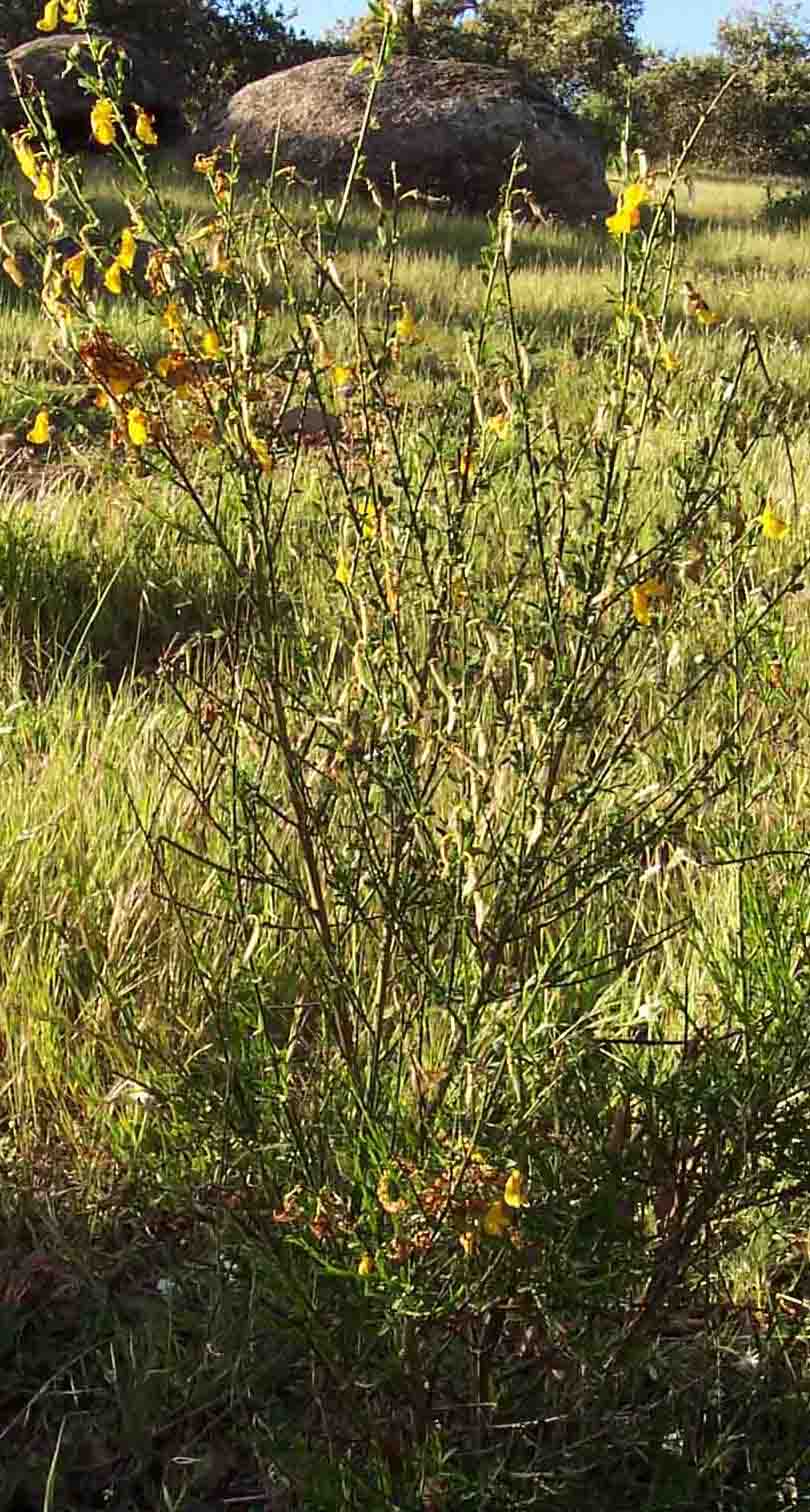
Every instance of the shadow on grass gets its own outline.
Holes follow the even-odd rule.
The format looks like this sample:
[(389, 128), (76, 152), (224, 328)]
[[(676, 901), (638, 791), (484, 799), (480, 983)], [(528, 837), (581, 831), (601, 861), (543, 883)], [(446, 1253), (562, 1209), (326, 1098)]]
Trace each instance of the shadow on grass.
[[(64, 1212), (58, 1234), (32, 1210), (0, 1228), (0, 1429), (0, 1506), (4, 1512), (40, 1512), (46, 1504), (88, 1512), (111, 1506), (119, 1512), (137, 1512), (164, 1505), (214, 1512), (227, 1500), (264, 1507), (268, 1488), (248, 1405), (222, 1411), (235, 1361), (230, 1348), (238, 1335), (244, 1348), (259, 1318), (245, 1319), (242, 1287), (226, 1286), (211, 1227), (178, 1204), (171, 1212), (156, 1206), (138, 1212), (121, 1210), (100, 1226)], [(283, 1422), (291, 1366), (290, 1341), (274, 1335), (273, 1364), (263, 1375), (264, 1410), (271, 1421)], [(66, 1388), (82, 1406), (65, 1416), (63, 1405)]]
[(114, 686), (125, 676), (152, 674), (169, 649), (210, 635), (224, 624), (233, 623), (237, 595), (223, 583), (204, 583), (167, 574), (157, 582), (155, 564), (105, 560), (87, 550), (54, 542), (23, 517), (0, 519), (0, 595), (6, 623), (28, 654), (26, 660), (46, 677), (60, 665), (93, 666)]
[[(417, 1359), (432, 1361), (429, 1382), (410, 1372), (385, 1332), (367, 1327), (374, 1315), (354, 1275), (312, 1276), (312, 1318), (275, 1284), (285, 1271), (283, 1243), (260, 1208), (232, 1220), (235, 1192), (211, 1187), (108, 1208), (103, 1223), (61, 1210), (44, 1217), (25, 1203), (2, 1225), (0, 1308), (0, 1504), (5, 1512), (40, 1512), (43, 1506), (137, 1512), (163, 1505), (203, 1512), (227, 1505), (377, 1512), (380, 1507), (476, 1509), (642, 1507), (651, 1512), (714, 1512), (722, 1506), (746, 1512), (804, 1503), (808, 1490), (805, 1400), (806, 1339), (775, 1319), (755, 1325), (746, 1307), (717, 1310), (685, 1296), (666, 1325), (602, 1378), (605, 1339), (614, 1325), (589, 1310), (587, 1296), (562, 1321), (525, 1295), (493, 1306), (480, 1330), (473, 1310), (455, 1327), (441, 1311), (415, 1325)], [(327, 1369), (312, 1345), (320, 1327), (334, 1328), (334, 1360)], [(480, 1398), (482, 1380), (498, 1401)]]
[[(515, 230), (513, 241), (513, 266), (520, 268), (534, 263), (542, 266), (591, 271), (603, 269), (611, 257), (611, 242), (603, 228), (596, 222), (593, 227), (579, 229), (562, 226), (544, 226), (519, 225)], [(400, 247), (405, 254), (415, 256), (447, 257), (464, 269), (481, 265), (482, 253), (492, 238), (493, 227), (484, 220), (467, 216), (436, 213), (430, 218), (407, 212), (401, 219), (399, 230)], [(345, 251), (365, 251), (374, 236), (374, 224), (357, 221), (346, 226), (342, 243)]]

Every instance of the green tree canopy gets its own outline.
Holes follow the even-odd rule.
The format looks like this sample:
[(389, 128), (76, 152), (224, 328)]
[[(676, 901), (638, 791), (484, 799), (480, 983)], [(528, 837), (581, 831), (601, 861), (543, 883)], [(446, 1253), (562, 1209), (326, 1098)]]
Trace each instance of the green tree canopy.
[(810, 32), (802, 21), (801, 6), (774, 3), (765, 11), (748, 6), (740, 6), (729, 16), (719, 21), (716, 32), (717, 46), (720, 53), (733, 67), (750, 70), (773, 64), (781, 68), (805, 64), (810, 56)]
[(556, 93), (574, 105), (588, 90), (618, 96), (624, 94), (624, 71), (633, 69), (636, 60), (635, 27), (641, 9), (640, 0), (482, 0), (474, 24), (494, 61), (506, 62), (546, 81)]
[(717, 52), (700, 56), (667, 57), (659, 54), (648, 55), (635, 83), (636, 115), (648, 151), (659, 158), (676, 153), (724, 82), (733, 76), (733, 81), (720, 106), (704, 127), (697, 156), (714, 166), (754, 172), (803, 174), (810, 170), (810, 35), (800, 22), (800, 8), (776, 3), (766, 10), (740, 9), (717, 25)]

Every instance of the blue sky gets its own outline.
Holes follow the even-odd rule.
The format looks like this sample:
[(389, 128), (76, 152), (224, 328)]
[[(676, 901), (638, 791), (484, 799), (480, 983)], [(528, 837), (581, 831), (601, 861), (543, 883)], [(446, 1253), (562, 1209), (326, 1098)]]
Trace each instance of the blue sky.
[[(708, 50), (712, 44), (717, 20), (735, 10), (735, 0), (646, 0), (639, 30), (642, 41), (673, 51), (696, 52)], [(338, 18), (345, 19), (365, 11), (365, 0), (298, 0), (295, 28), (315, 37)]]

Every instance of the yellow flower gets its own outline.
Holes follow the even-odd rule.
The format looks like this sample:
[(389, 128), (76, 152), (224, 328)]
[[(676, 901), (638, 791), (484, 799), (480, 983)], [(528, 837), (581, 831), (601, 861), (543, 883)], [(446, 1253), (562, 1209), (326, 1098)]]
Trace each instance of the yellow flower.
[(637, 229), (640, 223), (640, 213), (637, 207), (620, 207), (614, 214), (606, 218), (605, 224), (610, 234), (614, 236), (627, 235)]
[(158, 145), (158, 137), (154, 129), (154, 115), (150, 114), (142, 106), (136, 106), (137, 116), (135, 128), (135, 135), (144, 145), (153, 146)]
[(90, 119), (92, 133), (96, 141), (103, 146), (111, 145), (116, 140), (115, 113), (115, 108), (112, 100), (105, 97), (98, 99), (92, 109)]
[(38, 161), (30, 142), (30, 133), (24, 128), (11, 135), (11, 145), (19, 166), (24, 174), (32, 183), (36, 184), (39, 174)]
[(2, 268), (7, 275), (15, 284), (19, 288), (25, 287), (25, 277), (22, 269), (15, 255), (12, 253), (5, 257), (2, 263)]
[(489, 1206), (482, 1220), (482, 1229), (487, 1236), (497, 1238), (502, 1237), (511, 1224), (511, 1215), (508, 1207), (503, 1199), (499, 1199)]
[(121, 276), (122, 266), (117, 258), (105, 272), (103, 281), (106, 288), (109, 292), (115, 295), (120, 295), (122, 292), (122, 280)]
[(649, 189), (643, 183), (637, 182), (625, 187), (621, 195), (621, 208), (632, 211), (637, 209), (640, 205), (649, 201), (650, 197)]
[(33, 192), (33, 196), (35, 200), (46, 203), (53, 197), (54, 189), (50, 168), (46, 165), (40, 169)]
[(486, 423), (486, 429), (490, 432), (495, 435), (498, 440), (503, 439), (508, 433), (511, 427), (512, 422), (510, 414), (505, 413), (502, 413), (489, 417)]
[(182, 316), (180, 306), (175, 300), (171, 300), (164, 310), (162, 317), (162, 323), (172, 334), (177, 335), (182, 334)]
[(787, 532), (789, 528), (788, 523), (775, 509), (771, 500), (769, 499), (760, 517), (762, 532), (766, 539), (776, 541), (780, 540)]
[(643, 626), (648, 626), (651, 622), (650, 599), (642, 585), (635, 585), (630, 592), (632, 611), (638, 623)]
[(358, 1274), (362, 1277), (368, 1277), (375, 1271), (375, 1265), (373, 1257), (367, 1252), (360, 1256), (357, 1268)]
[(193, 165), (193, 171), (201, 174), (210, 175), (215, 170), (217, 161), (218, 153), (216, 152), (208, 156), (198, 153), (195, 157)]
[(47, 409), (40, 409), (36, 416), (32, 427), (27, 433), (27, 440), (36, 445), (46, 445), (50, 438), (50, 430), (49, 415)]
[(130, 440), (134, 446), (139, 447), (146, 445), (149, 439), (149, 424), (146, 414), (139, 408), (132, 408), (127, 415), (127, 429)]
[(650, 197), (648, 188), (640, 183), (633, 183), (624, 188), (618, 197), (616, 213), (606, 218), (606, 226), (611, 235), (617, 236), (629, 234), (638, 228), (640, 221), (640, 205), (648, 201)]
[(630, 594), (632, 611), (638, 623), (643, 626), (648, 626), (651, 622), (651, 609), (652, 601), (656, 599), (666, 600), (669, 596), (669, 590), (666, 584), (658, 579), (648, 579), (631, 587)]
[(395, 325), (395, 333), (398, 341), (407, 344), (412, 344), (418, 342), (422, 339), (418, 326), (407, 303), (402, 302), (402, 315)]
[(659, 353), (659, 360), (665, 371), (671, 375), (679, 371), (681, 365), (680, 360), (670, 348), (662, 344)]
[(377, 508), (373, 499), (367, 497), (359, 502), (357, 506), (357, 512), (362, 528), (363, 535), (370, 540), (377, 536), (379, 524)]
[(525, 1176), (517, 1169), (513, 1169), (506, 1182), (504, 1192), (504, 1201), (508, 1207), (517, 1208), (528, 1205), (528, 1199)]
[(47, 0), (42, 17), (36, 23), (36, 29), (48, 33), (56, 31), (59, 23), (59, 0)]
[(214, 329), (208, 328), (204, 333), (201, 339), (201, 348), (205, 356), (210, 358), (214, 358), (218, 356), (220, 352), (220, 342), (218, 334)]
[(137, 251), (137, 244), (130, 227), (125, 227), (121, 234), (120, 249), (116, 260), (127, 272), (131, 272), (133, 268)]
[(347, 397), (353, 393), (356, 380), (356, 373), (353, 367), (337, 364), (333, 366), (331, 375), (333, 385), (336, 391)]
[(63, 22), (69, 25), (81, 25), (81, 18), (79, 13), (78, 0), (62, 0), (61, 7)]
[(474, 1228), (461, 1233), (459, 1236), (459, 1242), (465, 1254), (468, 1258), (475, 1254), (477, 1250), (479, 1241), (478, 1233)]
[(70, 256), (65, 258), (63, 262), (63, 270), (69, 279), (74, 289), (78, 291), (81, 287), (83, 280), (86, 262), (86, 252), (80, 251)]
[[(353, 576), (352, 568), (345, 551), (341, 548), (338, 552), (335, 569), (335, 578), (343, 587), (349, 587)], [(378, 1196), (380, 1189), (378, 1185)]]

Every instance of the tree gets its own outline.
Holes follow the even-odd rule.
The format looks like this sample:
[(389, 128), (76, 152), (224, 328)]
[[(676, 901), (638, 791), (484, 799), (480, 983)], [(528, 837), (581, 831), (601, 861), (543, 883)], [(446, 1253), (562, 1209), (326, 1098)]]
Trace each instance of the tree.
[(719, 109), (706, 124), (698, 146), (698, 157), (712, 165), (742, 171), (801, 174), (810, 170), (810, 36), (799, 20), (799, 8), (776, 3), (766, 10), (740, 9), (717, 25), (717, 52), (703, 56), (668, 58), (659, 54), (647, 56), (635, 84), (636, 115), (648, 150), (658, 157), (677, 152), (723, 83), (733, 75), (734, 80)]
[[(662, 53), (646, 53), (633, 86), (633, 114), (635, 130), (652, 163), (676, 158), (700, 118), (731, 74), (730, 64), (717, 54), (668, 57)], [(704, 127), (697, 149), (699, 160), (718, 166), (731, 166), (740, 156), (742, 124), (738, 108), (738, 89), (726, 96), (721, 112), (712, 116)]]
[(575, 106), (589, 90), (612, 99), (623, 96), (625, 72), (635, 70), (638, 57), (634, 34), (642, 0), (481, 0), (475, 25), (493, 60), (510, 64), (546, 82), (556, 94)]
[(754, 70), (770, 64), (782, 68), (805, 64), (810, 56), (810, 31), (801, 23), (801, 6), (774, 3), (765, 11), (742, 5), (729, 16), (719, 21), (716, 30), (717, 51), (736, 69)]

